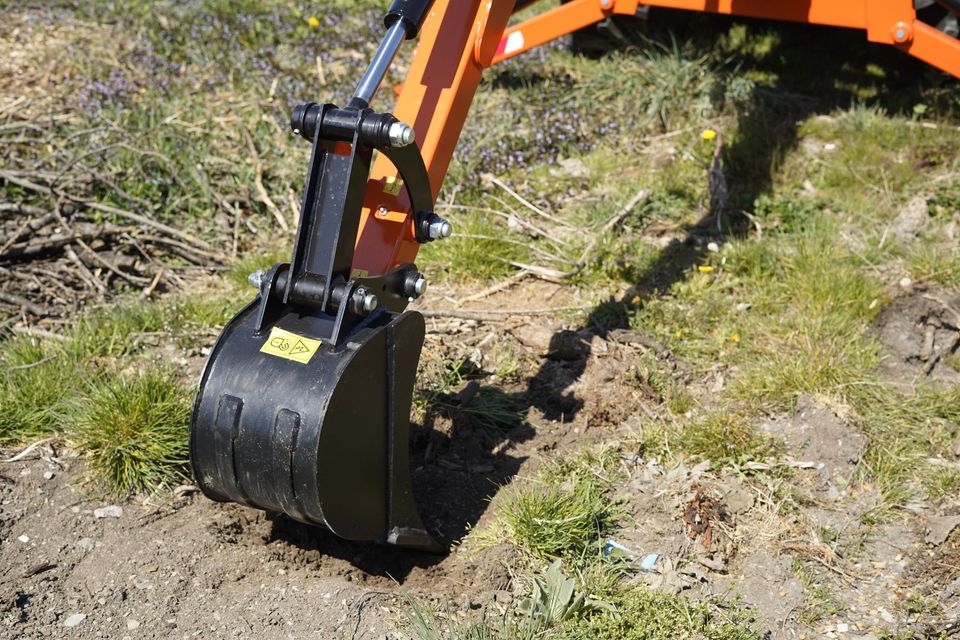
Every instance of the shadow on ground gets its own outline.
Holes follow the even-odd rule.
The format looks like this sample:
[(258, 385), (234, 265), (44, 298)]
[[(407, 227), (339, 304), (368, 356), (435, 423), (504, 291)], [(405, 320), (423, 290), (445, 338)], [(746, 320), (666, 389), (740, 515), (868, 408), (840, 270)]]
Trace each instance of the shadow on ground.
[[(729, 59), (737, 74), (759, 78), (746, 104), (738, 106), (735, 138), (723, 146), (720, 157), (727, 193), (722, 202), (713, 201), (698, 222), (683, 229), (684, 238), (671, 241), (621, 298), (611, 298), (594, 307), (580, 331), (563, 330), (552, 337), (551, 352), (576, 335), (584, 356), (574, 363), (547, 359), (528, 385), (525, 403), (540, 410), (547, 419), (571, 422), (584, 404), (568, 389), (579, 380), (590, 354), (589, 337), (596, 334), (604, 338), (609, 331), (629, 327), (630, 319), (651, 296), (663, 295), (686, 276), (702, 258), (707, 244), (746, 235), (751, 229), (749, 218), (758, 197), (771, 191), (777, 169), (798, 143), (798, 124), (811, 117), (860, 104), (878, 107), (892, 113), (907, 113), (924, 99), (925, 90), (956, 81), (889, 46), (868, 43), (863, 32), (836, 28), (723, 17), (668, 10), (652, 10), (648, 21), (629, 19), (579, 34), (573, 41), (574, 48), (585, 55), (602, 56), (625, 48), (641, 54), (648, 47), (672, 48), (678, 42), (691, 43), (683, 52), (693, 58), (728, 47), (732, 26), (743, 23), (749, 33), (765, 33), (766, 50)], [(716, 87), (714, 100), (723, 103), (725, 87)]]

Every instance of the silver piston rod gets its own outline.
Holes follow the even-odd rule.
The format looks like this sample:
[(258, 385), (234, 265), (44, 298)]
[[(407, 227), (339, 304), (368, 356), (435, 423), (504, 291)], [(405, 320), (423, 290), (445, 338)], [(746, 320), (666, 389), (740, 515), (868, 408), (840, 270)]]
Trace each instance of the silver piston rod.
[(387, 32), (355, 91), (354, 100), (360, 100), (369, 105), (374, 95), (381, 85), (388, 71), (399, 51), (401, 45), (407, 37), (407, 29), (403, 20), (396, 20)]

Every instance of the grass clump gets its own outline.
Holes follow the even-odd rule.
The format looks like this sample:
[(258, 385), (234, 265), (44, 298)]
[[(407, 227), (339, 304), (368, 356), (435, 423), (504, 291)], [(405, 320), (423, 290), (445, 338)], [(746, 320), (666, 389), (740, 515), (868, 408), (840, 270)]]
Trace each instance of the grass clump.
[(667, 458), (672, 458), (679, 454), (710, 462), (713, 467), (737, 466), (750, 461), (762, 461), (775, 456), (779, 448), (777, 440), (757, 430), (752, 420), (745, 416), (725, 411), (714, 411), (703, 415), (695, 416), (679, 424), (666, 424), (660, 423), (645, 425), (641, 443), (645, 455)]
[(626, 588), (619, 585), (604, 594), (604, 601), (584, 596), (585, 588), (563, 574), (561, 562), (556, 560), (547, 570), (532, 578), (533, 591), (529, 598), (522, 598), (516, 607), (508, 610), (501, 616), (492, 616), (486, 611), (482, 616), (463, 619), (441, 614), (410, 599), (405, 631), (415, 640), (662, 640), (678, 638), (702, 638), (706, 640), (758, 640), (763, 636), (753, 628), (753, 613), (739, 608), (735, 604), (715, 597), (695, 604), (679, 595), (656, 591), (643, 587)]
[(642, 588), (637, 588), (620, 594), (611, 600), (613, 611), (603, 611), (587, 616), (585, 620), (573, 620), (564, 625), (563, 634), (556, 637), (571, 640), (672, 640), (676, 638), (702, 638), (708, 640), (758, 640), (765, 636), (753, 628), (753, 617), (751, 612), (739, 608), (733, 603), (717, 599), (694, 603), (680, 596)]
[(507, 491), (497, 505), (497, 521), (492, 531), (479, 531), (480, 541), (508, 540), (529, 556), (541, 560), (564, 558), (578, 559), (598, 555), (606, 536), (610, 534), (623, 513), (619, 504), (609, 497), (612, 458), (585, 455), (579, 458), (552, 461), (544, 465), (535, 478), (519, 483)]
[(153, 370), (137, 375), (105, 375), (90, 381), (87, 393), (74, 399), (68, 406), (64, 418), (70, 443), (87, 454), (89, 467), (96, 476), (105, 480), (112, 491), (122, 494), (134, 491), (153, 491), (172, 479), (186, 476), (185, 470), (188, 459), (188, 424), (190, 409), (189, 394), (169, 371)]
[(893, 507), (905, 504), (917, 491), (924, 484), (932, 496), (937, 497), (957, 481), (949, 475), (943, 475), (942, 470), (926, 463), (926, 458), (933, 456), (947, 456), (950, 447), (956, 436), (954, 425), (960, 422), (960, 390), (924, 387), (909, 395), (894, 392), (882, 385), (866, 385), (859, 388), (853, 398), (853, 404), (860, 416), (861, 427), (870, 442), (864, 457), (865, 469), (881, 494), (883, 501), (879, 507), (868, 515), (868, 519), (884, 519)]
[[(149, 363), (151, 351), (171, 341), (180, 346), (212, 338), (212, 331), (234, 313), (235, 303), (224, 298), (192, 296), (170, 301), (149, 302), (133, 301), (93, 311), (75, 321), (60, 339), (11, 336), (0, 340), (0, 446), (11, 446), (45, 437), (63, 438), (89, 457), (88, 471), (115, 493), (124, 494), (134, 491), (150, 491), (186, 475), (189, 388), (171, 371)], [(140, 374), (126, 373), (131, 356), (148, 362), (137, 367)]]
[(57, 346), (28, 337), (16, 336), (0, 342), (0, 418), (0, 445), (8, 445), (49, 435), (55, 431), (59, 425), (57, 411), (64, 397), (69, 397), (84, 374), (79, 362)]

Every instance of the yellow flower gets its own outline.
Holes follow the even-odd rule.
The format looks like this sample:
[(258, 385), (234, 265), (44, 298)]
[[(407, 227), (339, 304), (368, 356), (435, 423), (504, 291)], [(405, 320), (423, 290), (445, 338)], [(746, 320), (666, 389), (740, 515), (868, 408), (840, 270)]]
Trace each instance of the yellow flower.
[(640, 295), (635, 295), (631, 300), (631, 304), (636, 305), (640, 303), (641, 299)]
[(716, 131), (712, 129), (705, 129), (701, 134), (701, 138), (706, 141), (709, 141), (715, 139), (717, 135)]
[(683, 332), (681, 330), (677, 330), (675, 333), (675, 337), (678, 338), (682, 337), (683, 336)]
[(739, 343), (740, 342), (740, 338), (739, 334), (734, 334), (730, 336), (730, 340), (735, 343)]
[(699, 265), (697, 268), (700, 273), (709, 274), (707, 273), (711, 273), (714, 271), (714, 267), (709, 265)]
[(317, 17), (313, 16), (310, 16), (307, 20), (308, 25), (313, 28), (316, 28), (320, 26), (320, 21)]

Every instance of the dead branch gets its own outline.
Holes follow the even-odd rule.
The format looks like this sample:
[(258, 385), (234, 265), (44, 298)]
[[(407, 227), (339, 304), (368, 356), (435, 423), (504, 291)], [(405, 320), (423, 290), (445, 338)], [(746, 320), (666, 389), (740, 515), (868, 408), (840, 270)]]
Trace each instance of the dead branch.
[(535, 309), (469, 310), (459, 309), (417, 309), (424, 317), (433, 318), (455, 318), (471, 320), (480, 320), (487, 321), (506, 320), (508, 316), (528, 316), (551, 315), (563, 312), (576, 311), (588, 311), (590, 306), (570, 306), (566, 307), (559, 307)]
[(22, 308), (33, 315), (42, 317), (48, 315), (48, 311), (42, 307), (18, 295), (0, 291), (0, 301), (6, 302), (9, 304), (15, 305)]
[(51, 188), (20, 178), (5, 170), (0, 170), (0, 178), (23, 188), (39, 193), (52, 196), (59, 195), (66, 199), (81, 205), (87, 207), (117, 216), (158, 230), (166, 234), (180, 239), (192, 245), (205, 249), (211, 249), (209, 244), (187, 233), (183, 232), (157, 221), (144, 216), (95, 201), (66, 194), (59, 194)]
[(102, 238), (123, 233), (123, 229), (109, 225), (85, 225), (84, 227), (72, 232), (60, 233), (43, 238), (32, 239), (26, 242), (12, 245), (4, 252), (0, 253), (0, 261), (7, 261), (20, 260), (44, 254), (61, 248), (77, 241), (88, 241), (98, 238)]
[(255, 186), (260, 200), (271, 212), (284, 233), (289, 231), (289, 226), (284, 218), (280, 209), (270, 197), (263, 183), (263, 164), (261, 160), (252, 137), (248, 129), (244, 128), (243, 131), (254, 164), (255, 172)]
[(556, 224), (570, 228), (574, 228), (571, 224), (547, 213), (524, 198), (511, 188), (493, 175), (487, 175), (486, 178), (492, 183), (498, 186), (520, 203), (538, 215)]

